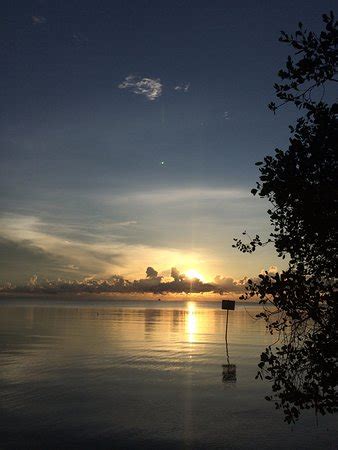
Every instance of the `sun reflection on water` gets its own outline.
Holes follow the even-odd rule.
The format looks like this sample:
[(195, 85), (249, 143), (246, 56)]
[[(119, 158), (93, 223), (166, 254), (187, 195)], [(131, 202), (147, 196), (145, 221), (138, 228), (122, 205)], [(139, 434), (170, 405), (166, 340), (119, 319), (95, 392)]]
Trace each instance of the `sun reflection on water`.
[(195, 338), (195, 334), (197, 333), (197, 325), (196, 308), (196, 304), (193, 302), (188, 302), (187, 307), (188, 312), (186, 320), (186, 333), (188, 334), (188, 338), (189, 342), (193, 342)]

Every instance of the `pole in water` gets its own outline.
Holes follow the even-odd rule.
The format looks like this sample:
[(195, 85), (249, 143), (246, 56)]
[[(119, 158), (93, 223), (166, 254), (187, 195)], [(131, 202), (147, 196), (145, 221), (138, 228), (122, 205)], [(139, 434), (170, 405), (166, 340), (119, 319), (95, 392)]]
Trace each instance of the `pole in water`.
[(229, 310), (227, 310), (226, 320), (226, 324), (225, 337), (226, 351), (227, 363), (230, 364), (228, 348), (227, 334), (228, 330), (228, 318)]
[(223, 365), (222, 378), (224, 383), (235, 382), (236, 382), (236, 365), (232, 364), (230, 364), (230, 360), (229, 356), (227, 336), (228, 332), (228, 326), (229, 310), (234, 310), (235, 308), (235, 301), (231, 301), (223, 300), (222, 303), (222, 309), (227, 311), (226, 312), (226, 317), (225, 336), (225, 340), (226, 360), (227, 364)]
[(228, 343), (227, 340), (228, 328), (228, 324), (229, 310), (235, 310), (235, 301), (223, 300), (222, 301), (222, 309), (225, 310), (226, 310), (226, 323), (225, 334), (226, 352), (227, 360), (229, 365)]

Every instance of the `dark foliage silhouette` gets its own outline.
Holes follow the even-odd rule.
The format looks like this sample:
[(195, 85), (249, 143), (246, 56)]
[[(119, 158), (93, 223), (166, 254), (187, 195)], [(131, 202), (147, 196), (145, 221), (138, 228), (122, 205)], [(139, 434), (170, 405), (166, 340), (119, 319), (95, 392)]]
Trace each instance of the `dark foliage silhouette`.
[(263, 240), (257, 235), (246, 242), (236, 238), (234, 246), (244, 253), (251, 253), (261, 246), (273, 244), (279, 256), (288, 261), (288, 268), (280, 273), (259, 275), (259, 282), (249, 280), (244, 299), (258, 297), (265, 310), (258, 316), (264, 318), (271, 333), (278, 333), (278, 344), (269, 347), (262, 353), (257, 377), (271, 381), (273, 393), (266, 400), (274, 401), (277, 409), (282, 409), (287, 422), (295, 422), (303, 409), (313, 408), (321, 414), (337, 411), (337, 396), (335, 392), (337, 363), (337, 338), (336, 331), (337, 309), (337, 179), (338, 105), (330, 100), (337, 78), (337, 51), (338, 37), (337, 22), (332, 12), (323, 16), (324, 28), (319, 35), (305, 29), (301, 22), (295, 34), (281, 33), (280, 41), (289, 45), (294, 52), (293, 57), (288, 57), (285, 69), (280, 70), (278, 74), (282, 82), (274, 85), (279, 104), (270, 103), (269, 108), (275, 113), (282, 105), (291, 104), (304, 114), (289, 128), (291, 133), (288, 150), (276, 149), (274, 156), (266, 156), (262, 162), (258, 162), (260, 177), (252, 193), (268, 199), (271, 205), (268, 213), (273, 230), (268, 239)]

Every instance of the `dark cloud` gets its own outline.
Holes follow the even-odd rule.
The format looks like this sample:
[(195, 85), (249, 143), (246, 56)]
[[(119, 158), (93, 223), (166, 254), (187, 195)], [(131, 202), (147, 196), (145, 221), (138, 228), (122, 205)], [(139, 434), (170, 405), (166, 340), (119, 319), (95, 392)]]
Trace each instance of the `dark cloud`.
[(220, 290), (221, 291), (225, 293), (241, 293), (244, 291), (248, 278), (246, 277), (242, 278), (244, 279), (236, 280), (231, 277), (222, 277), (218, 275), (214, 278), (214, 283)]
[(149, 278), (154, 279), (152, 278), (157, 278), (158, 274), (158, 272), (152, 267), (148, 267), (146, 270), (146, 274), (147, 278)]
[(182, 280), (182, 276), (177, 268), (173, 267), (171, 270), (171, 276), (174, 280), (176, 282), (180, 281), (181, 278)]
[(131, 281), (121, 276), (115, 275), (107, 279), (85, 278), (81, 280), (67, 280), (59, 279), (55, 281), (45, 280), (40, 282), (38, 277), (34, 276), (30, 278), (29, 282), (23, 285), (6, 285), (1, 288), (2, 293), (60, 294), (71, 294), (86, 293), (90, 294), (115, 293), (143, 293), (164, 294), (173, 293), (177, 294), (188, 293), (213, 293), (222, 294), (230, 292), (240, 292), (244, 287), (244, 283), (238, 283), (230, 278), (223, 278), (217, 277), (215, 282), (211, 283), (206, 283), (197, 279), (192, 280), (179, 273), (176, 267), (172, 269), (173, 281), (163, 281), (163, 277), (157, 275), (158, 273), (154, 268), (148, 267), (146, 272), (148, 278)]
[(71, 267), (65, 259), (51, 254), (34, 245), (30, 240), (23, 240), (19, 242), (0, 237), (0, 265), (1, 281), (7, 281), (18, 282), (23, 279), (27, 279), (35, 273), (49, 277), (62, 276), (66, 276), (78, 268)]
[[(245, 276), (241, 279), (235, 279), (231, 277), (221, 277), (219, 275), (215, 277), (213, 284), (218, 288), (221, 293), (233, 293), (240, 294), (244, 292), (248, 282), (249, 278)], [(261, 274), (267, 274), (274, 275), (279, 269), (275, 266), (270, 266), (266, 271), (262, 269)], [(254, 283), (258, 283), (261, 279), (258, 277), (251, 277), (251, 279)]]

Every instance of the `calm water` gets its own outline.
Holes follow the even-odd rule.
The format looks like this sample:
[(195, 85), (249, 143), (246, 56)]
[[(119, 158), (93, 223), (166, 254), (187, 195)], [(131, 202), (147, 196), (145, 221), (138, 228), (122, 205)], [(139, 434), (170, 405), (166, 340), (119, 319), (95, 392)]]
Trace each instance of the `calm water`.
[(189, 449), (336, 449), (338, 432), (334, 417), (319, 417), (318, 426), (313, 413), (307, 414), (293, 428), (283, 422), (283, 417), (264, 397), (269, 391), (269, 384), (254, 380), (259, 354), (271, 340), (262, 322), (253, 320), (249, 314), (255, 314), (255, 307), (239, 307), (229, 314), (229, 345), (230, 373), (224, 383), (223, 372), (227, 373), (224, 337), (225, 313), (219, 309), (219, 304), (159, 302), (118, 302), (2, 300), (0, 304), (0, 418), (1, 449), (122, 449), (137, 448), (158, 449), (162, 448)]

